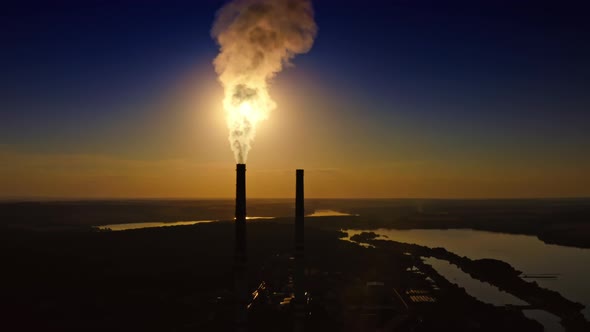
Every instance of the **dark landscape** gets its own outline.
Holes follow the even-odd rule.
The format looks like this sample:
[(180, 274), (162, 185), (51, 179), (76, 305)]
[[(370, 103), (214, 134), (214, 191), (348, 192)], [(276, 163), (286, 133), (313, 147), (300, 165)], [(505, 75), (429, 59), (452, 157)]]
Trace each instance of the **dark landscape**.
[[(409, 229), (453, 229), (462, 228), (536, 236), (544, 242), (590, 249), (590, 199), (577, 198), (571, 199), (457, 200), (431, 199), (311, 199), (306, 202), (306, 214), (319, 210), (334, 210), (353, 215), (353, 217), (324, 218), (320, 226), (339, 230), (349, 228), (363, 229), (380, 228)], [(0, 218), (2, 227), (48, 230), (64, 229), (73, 230), (83, 230), (102, 225), (145, 222), (169, 222), (199, 220), (230, 220), (234, 213), (234, 200), (132, 200), (106, 201), (102, 200), (86, 201), (17, 201), (0, 203)], [(256, 199), (248, 201), (248, 214), (252, 216), (273, 217), (289, 217), (293, 212), (292, 200), (284, 199)]]
[[(4, 202), (0, 207), (2, 226), (0, 245), (4, 264), (2, 306), (6, 315), (5, 326), (27, 330), (150, 330), (157, 331), (232, 330), (232, 269), (234, 225), (232, 221), (120, 231), (98, 230), (98, 225), (152, 221), (223, 219), (232, 213), (232, 201), (168, 201), (149, 201)], [(570, 229), (587, 226), (588, 200), (465, 201), (413, 200), (308, 200), (308, 214), (314, 210), (331, 208), (360, 216), (307, 217), (305, 233), (306, 266), (312, 313), (306, 328), (313, 330), (369, 331), (376, 327), (394, 324), (398, 330), (431, 331), (435, 330), (480, 331), (515, 330), (542, 331), (540, 323), (524, 317), (517, 308), (495, 306), (483, 303), (424, 263), (419, 257), (434, 257), (451, 262), (477, 279), (491, 284), (561, 318), (566, 331), (586, 331), (590, 325), (580, 312), (583, 306), (525, 280), (509, 264), (493, 260), (471, 260), (441, 249), (378, 239), (374, 233), (361, 233), (350, 240), (375, 245), (370, 249), (343, 240), (342, 229), (407, 228), (412, 219), (416, 226), (449, 228), (454, 227), (479, 228), (485, 219), (485, 230), (534, 234), (535, 229)], [(266, 305), (254, 305), (250, 314), (254, 330), (277, 331), (276, 326), (289, 321), (291, 317), (275, 303), (276, 293), (288, 294), (289, 258), (293, 253), (293, 218), (286, 217), (294, 207), (288, 200), (251, 200), (252, 215), (280, 216), (274, 220), (248, 220), (248, 286), (253, 292), (264, 282)], [(377, 300), (371, 297), (368, 283), (375, 282), (396, 293), (383, 292)], [(410, 290), (425, 291), (435, 302), (411, 302)], [(367, 316), (366, 309), (372, 300), (379, 304), (372, 315)], [(566, 237), (564, 245), (584, 246), (589, 242), (570, 242)], [(421, 273), (409, 271), (412, 266)]]

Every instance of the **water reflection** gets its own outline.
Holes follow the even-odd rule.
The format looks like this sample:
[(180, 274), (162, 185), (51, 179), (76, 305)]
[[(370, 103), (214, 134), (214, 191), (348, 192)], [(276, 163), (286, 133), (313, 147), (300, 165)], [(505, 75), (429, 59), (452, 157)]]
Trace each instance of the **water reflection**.
[(309, 217), (320, 217), (339, 216), (358, 216), (358, 214), (351, 214), (337, 211), (328, 209), (322, 209), (318, 210), (315, 210), (312, 214), (306, 215)]
[(530, 309), (532, 310), (522, 310), (523, 314), (527, 317), (535, 320), (541, 323), (544, 327), (546, 332), (562, 332), (566, 330), (560, 323), (560, 318), (546, 311), (542, 310)]
[[(218, 220), (199, 220), (195, 221), (187, 221), (165, 222), (148, 222), (134, 223), (114, 224), (98, 226), (96, 227), (102, 230), (107, 230), (118, 231), (136, 229), (146, 228), (161, 227), (176, 226), (191, 225), (201, 223), (206, 223), (220, 221)], [(275, 217), (261, 216), (250, 216), (245, 218), (248, 220), (260, 220), (275, 219)]]
[(499, 306), (503, 306), (508, 304), (513, 305), (527, 305), (527, 303), (516, 297), (488, 283), (482, 282), (473, 278), (456, 266), (446, 261), (430, 257), (422, 259), (439, 273), (448, 280), (464, 288), (467, 293), (483, 302)]
[[(590, 280), (590, 268), (586, 265), (590, 260), (590, 249), (584, 249), (546, 244), (533, 236), (508, 234), (462, 229), (439, 230), (433, 229), (426, 230), (422, 229), (408, 230), (380, 229), (376, 230), (363, 230), (368, 232), (372, 231), (379, 235), (391, 240), (408, 243), (413, 243), (429, 247), (442, 247), (460, 256), (465, 256), (472, 259), (491, 258), (505, 261), (517, 269), (528, 275), (543, 274), (556, 274), (557, 278), (553, 279), (543, 278), (525, 280), (537, 282), (541, 287), (557, 291), (568, 299), (584, 304), (586, 308), (582, 311), (585, 316), (590, 319), (590, 287), (587, 287), (587, 280)], [(348, 230), (349, 237), (364, 231), (362, 230)]]
[[(509, 305), (518, 306), (526, 306), (528, 303), (490, 284), (473, 278), (456, 266), (444, 260), (429, 257), (422, 259), (428, 264), (449, 281), (465, 289), (466, 292), (483, 302), (499, 306)], [(537, 321), (543, 325), (546, 332), (561, 332), (565, 330), (560, 323), (560, 318), (544, 310), (528, 309), (522, 310), (523, 314), (529, 318)]]
[(116, 224), (112, 224), (108, 225), (98, 226), (99, 229), (104, 230), (120, 231), (124, 230), (139, 229), (143, 228), (164, 227), (172, 226), (191, 225), (200, 223), (204, 223), (213, 222), (217, 220), (199, 220), (197, 221), (188, 221), (166, 222), (152, 222), (136, 223)]

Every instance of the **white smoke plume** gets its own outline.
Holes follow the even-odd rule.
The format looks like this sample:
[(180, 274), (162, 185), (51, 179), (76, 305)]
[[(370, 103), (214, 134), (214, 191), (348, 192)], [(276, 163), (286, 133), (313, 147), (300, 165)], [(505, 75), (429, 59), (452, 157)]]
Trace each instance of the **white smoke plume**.
[(268, 91), (269, 80), (286, 66), (295, 55), (308, 52), (312, 46), (317, 30), (313, 15), (311, 0), (235, 0), (228, 3), (218, 11), (212, 30), (212, 35), (219, 45), (220, 52), (213, 62), (225, 91), (223, 103), (229, 132), (229, 140), (237, 162), (245, 163), (259, 122), (266, 119), (271, 111), (276, 108), (276, 104), (271, 98)]

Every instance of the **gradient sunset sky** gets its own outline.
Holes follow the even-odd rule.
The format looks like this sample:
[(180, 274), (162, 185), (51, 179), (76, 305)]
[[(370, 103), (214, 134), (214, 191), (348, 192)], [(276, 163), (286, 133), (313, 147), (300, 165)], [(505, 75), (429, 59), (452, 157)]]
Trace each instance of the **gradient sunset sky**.
[[(260, 127), (248, 160), (248, 196), (265, 198), (294, 196), (294, 168), (305, 168), (307, 197), (364, 198), (404, 198), (589, 197), (590, 193), (590, 13), (583, 1), (445, 1), (441, 0), (345, 1), (315, 0), (314, 4), (319, 32), (311, 51), (294, 59), (293, 64), (273, 80), (270, 93), (279, 106)], [(0, 32), (0, 198), (228, 198), (234, 196), (235, 162), (229, 146), (221, 102), (223, 93), (211, 62), (219, 51), (209, 32), (217, 11), (226, 1), (63, 1), (18, 1), (3, 5)]]

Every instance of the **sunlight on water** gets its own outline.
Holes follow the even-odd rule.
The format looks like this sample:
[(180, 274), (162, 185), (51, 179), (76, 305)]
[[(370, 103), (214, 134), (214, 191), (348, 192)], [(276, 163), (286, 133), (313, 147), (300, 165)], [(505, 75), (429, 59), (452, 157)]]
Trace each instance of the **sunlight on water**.
[[(423, 258), (426, 263), (430, 265), (440, 274), (448, 280), (465, 289), (466, 292), (483, 302), (498, 306), (509, 305), (527, 305), (528, 303), (490, 284), (473, 278), (468, 274), (464, 272), (458, 267), (444, 260), (437, 259), (432, 257)], [(527, 309), (522, 311), (528, 318), (536, 320), (543, 325), (546, 332), (560, 332), (565, 331), (564, 327), (560, 325), (560, 318), (544, 310)]]
[(207, 223), (216, 221), (218, 220), (200, 220), (196, 221), (189, 221), (167, 222), (153, 222), (137, 223), (115, 224), (99, 226), (98, 229), (105, 230), (109, 229), (113, 231), (118, 231), (136, 229), (146, 228), (175, 226), (190, 225), (201, 223)]
[[(206, 223), (220, 221), (218, 220), (199, 220), (195, 221), (187, 221), (165, 222), (152, 222), (134, 223), (114, 224), (99, 226), (96, 227), (102, 230), (106, 230), (109, 229), (113, 231), (118, 231), (136, 229), (147, 228), (162, 227), (177, 226), (192, 225), (202, 223)], [(261, 216), (253, 216), (251, 217), (246, 217), (247, 220), (262, 220), (275, 219), (275, 217)]]
[(442, 247), (460, 256), (465, 256), (473, 259), (492, 258), (506, 262), (525, 274), (554, 274), (558, 277), (554, 279), (531, 279), (526, 281), (535, 281), (539, 286), (559, 292), (567, 299), (584, 304), (586, 306), (581, 312), (590, 320), (590, 289), (587, 285), (587, 281), (590, 280), (590, 271), (587, 267), (586, 262), (590, 262), (590, 249), (585, 249), (547, 244), (533, 236), (509, 234), (463, 229), (451, 229), (447, 230), (433, 229), (415, 229), (409, 230), (377, 229), (375, 230), (347, 230), (349, 237), (364, 232), (373, 232), (379, 235), (381, 239), (385, 237), (390, 240), (421, 245), (433, 248)]
[(357, 214), (352, 214), (340, 212), (334, 210), (326, 209), (322, 209), (320, 210), (316, 210), (311, 214), (307, 215), (307, 217), (320, 217), (339, 216), (360, 216)]
[(526, 305), (527, 303), (516, 297), (508, 293), (501, 290), (497, 287), (485, 282), (483, 282), (473, 278), (468, 274), (464, 272), (458, 267), (452, 264), (447, 261), (431, 257), (423, 258), (424, 262), (430, 265), (441, 275), (451, 282), (456, 284), (461, 287), (465, 288), (466, 292), (483, 302), (499, 306), (510, 304), (513, 305)]

